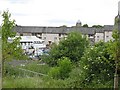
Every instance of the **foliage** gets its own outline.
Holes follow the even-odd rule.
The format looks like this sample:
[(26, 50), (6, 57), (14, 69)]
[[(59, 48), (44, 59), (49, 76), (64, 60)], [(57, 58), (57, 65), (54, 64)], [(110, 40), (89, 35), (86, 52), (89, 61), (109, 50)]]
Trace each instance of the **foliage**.
[(2, 33), (2, 58), (4, 62), (4, 60), (19, 59), (24, 57), (22, 54), (22, 50), (20, 46), (19, 47), (20, 43), (19, 42), (20, 38), (19, 37), (14, 39), (13, 42), (8, 42), (8, 38), (14, 38), (16, 34), (17, 33), (13, 32), (13, 28), (15, 27), (15, 20), (12, 20), (10, 19), (11, 15), (8, 11), (4, 11), (2, 15), (3, 17), (3, 21), (1, 29)]
[(69, 77), (69, 73), (70, 73), (72, 68), (72, 64), (70, 60), (68, 59), (70, 58), (65, 57), (61, 58), (58, 62), (58, 63), (60, 74), (61, 79), (63, 79)]
[(98, 25), (93, 25), (92, 27), (98, 28), (102, 28), (104, 26)]
[(98, 87), (95, 85), (103, 85), (109, 82), (112, 82), (108, 84), (110, 85), (104, 86), (105, 87), (111, 87), (113, 85), (112, 81), (113, 83), (114, 73), (115, 68), (114, 63), (115, 65), (113, 58), (107, 50), (108, 44), (107, 44), (103, 42), (98, 42), (100, 43), (95, 44), (95, 46), (90, 47), (87, 49), (86, 50), (84, 53), (83, 57), (81, 59), (80, 64), (80, 68), (82, 73), (80, 74), (83, 76), (81, 81), (83, 85), (83, 86), (88, 87)]
[(53, 66), (57, 65), (58, 58), (59, 59), (62, 57), (67, 57), (74, 63), (75, 63), (80, 60), (80, 59), (82, 56), (85, 49), (88, 45), (89, 43), (87, 38), (85, 37), (87, 36), (82, 36), (81, 33), (77, 32), (72, 32), (68, 34), (67, 38), (60, 41), (58, 45), (54, 45), (54, 47), (52, 46), (53, 48), (50, 50), (49, 55), (44, 57), (43, 60), (48, 63), (48, 64)]
[(70, 73), (72, 68), (72, 64), (70, 60), (66, 57), (62, 57), (64, 58), (59, 59), (58, 63), (58, 67), (54, 67), (50, 70), (49, 75), (54, 78), (59, 79), (64, 79), (69, 77), (69, 73)]
[(51, 68), (51, 69), (48, 74), (49, 76), (55, 79), (59, 79), (60, 77), (60, 72), (59, 67), (55, 67)]
[[(3, 68), (2, 72), (3, 76), (5, 72), (4, 62), (9, 60), (16, 59), (16, 60), (20, 59), (18, 60), (22, 59), (26, 59), (26, 56), (21, 54), (23, 53), (23, 52), (20, 46), (19, 40), (20, 40), (19, 36), (18, 38), (16, 38), (15, 37), (16, 33), (12, 31), (14, 30), (13, 29), (15, 26), (15, 20), (12, 20), (10, 19), (11, 15), (9, 12), (10, 11), (4, 11), (2, 15), (3, 19), (3, 21), (2, 26), (0, 31), (2, 34), (2, 38), (1, 36), (2, 42), (2, 64), (3, 62), (2, 66)], [(11, 42), (8, 42), (8, 38), (15, 38), (15, 39)]]
[(66, 86), (70, 88), (85, 88), (83, 87), (82, 86), (82, 82), (81, 81), (83, 76), (81, 75), (81, 71), (79, 67), (75, 67), (75, 69), (74, 67), (70, 73), (69, 79), (68, 77), (66, 80)]
[(89, 27), (88, 24), (84, 24), (83, 27)]
[(108, 46), (108, 50), (111, 54), (113, 58), (114, 56), (114, 60), (117, 61), (119, 67), (118, 68), (120, 71), (120, 36), (117, 30), (114, 30), (112, 36), (114, 40), (111, 40)]

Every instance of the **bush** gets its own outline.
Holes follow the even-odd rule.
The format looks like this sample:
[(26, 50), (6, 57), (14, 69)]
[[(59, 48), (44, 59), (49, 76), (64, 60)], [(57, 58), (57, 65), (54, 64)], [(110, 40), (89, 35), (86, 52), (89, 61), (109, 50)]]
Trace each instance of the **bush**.
[(49, 75), (54, 78), (57, 79), (64, 79), (69, 77), (69, 73), (70, 73), (72, 68), (72, 64), (70, 60), (66, 57), (64, 57), (58, 60), (58, 66), (56, 67), (54, 67), (50, 70)]
[(82, 84), (81, 80), (82, 76), (81, 75), (81, 71), (79, 67), (76, 67), (73, 69), (72, 70), (70, 73), (69, 79), (68, 77), (66, 80), (66, 86), (70, 88), (85, 88), (81, 86), (83, 85)]
[(64, 79), (69, 77), (69, 73), (71, 72), (72, 68), (72, 64), (69, 58), (65, 57), (61, 58), (58, 62), (58, 63), (60, 74), (61, 79)]
[[(94, 87), (98, 87), (95, 85), (99, 85), (100, 87), (100, 84), (102, 89), (103, 85), (103, 84), (107, 86), (103, 86), (106, 87), (111, 87), (113, 85), (112, 81), (113, 83), (114, 73), (115, 68), (114, 64), (115, 65), (113, 57), (112, 58), (110, 54), (107, 50), (107, 43), (101, 42), (98, 43), (94, 45), (96, 46), (93, 46), (87, 49), (86, 50), (84, 53), (84, 54), (81, 59), (80, 64), (80, 68), (82, 72), (81, 75), (83, 76), (85, 77), (83, 77), (81, 82), (85, 83), (85, 85), (84, 83), (85, 87), (90, 87), (88, 88)], [(107, 83), (110, 82), (112, 83)]]
[(55, 67), (51, 68), (51, 69), (48, 74), (49, 76), (55, 79), (61, 78), (60, 77), (60, 71), (59, 67)]

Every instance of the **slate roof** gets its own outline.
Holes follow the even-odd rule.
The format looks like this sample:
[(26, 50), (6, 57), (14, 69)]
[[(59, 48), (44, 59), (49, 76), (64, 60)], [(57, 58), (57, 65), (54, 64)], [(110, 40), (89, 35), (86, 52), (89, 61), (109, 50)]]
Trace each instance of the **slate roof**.
[(114, 28), (114, 26), (112, 25), (104, 25), (104, 30), (107, 31), (112, 31)]
[(104, 33), (104, 28), (95, 28), (95, 33)]
[(25, 32), (23, 33), (51, 33), (55, 34), (62, 33), (66, 34), (73, 31), (77, 31), (82, 33), (83, 34), (89, 34), (102, 33), (107, 30), (108, 31), (112, 31), (113, 29), (113, 25), (104, 25), (104, 27), (102, 28), (98, 28), (88, 27), (90, 28), (84, 27), (62, 27), (64, 26), (58, 27), (49, 27), (35, 26), (16, 26), (13, 30), (17, 32), (21, 33)]
[(46, 27), (32, 26), (16, 26), (14, 29), (14, 31), (16, 31), (20, 33), (24, 33), (22, 32), (27, 33), (65, 33), (65, 30), (59, 27)]
[(83, 34), (94, 34), (95, 28), (89, 28), (81, 27), (79, 28), (74, 27), (70, 28), (69, 32), (73, 31), (77, 31), (82, 33)]

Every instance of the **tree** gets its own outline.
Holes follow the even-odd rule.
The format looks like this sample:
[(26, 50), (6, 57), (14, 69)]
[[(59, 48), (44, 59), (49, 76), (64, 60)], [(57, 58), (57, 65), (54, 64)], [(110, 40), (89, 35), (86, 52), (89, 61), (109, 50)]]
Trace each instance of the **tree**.
[(92, 87), (99, 88), (106, 88), (110, 87), (109, 88), (113, 86), (113, 82), (114, 74), (115, 64), (112, 56), (109, 52), (107, 48), (108, 48), (108, 46), (109, 42), (105, 43), (104, 42), (100, 42), (96, 44), (94, 45), (96, 46), (92, 46), (85, 50), (84, 54), (81, 59), (80, 62), (80, 69), (82, 73), (80, 74), (83, 76), (81, 80), (81, 85), (82, 83), (84, 87), (85, 87), (94, 88)]
[(82, 56), (85, 49), (89, 44), (89, 42), (87, 38), (85, 37), (87, 36), (82, 36), (80, 32), (72, 32), (68, 34), (67, 38), (60, 41), (58, 45), (54, 45), (54, 47), (50, 50), (49, 55), (44, 58), (43, 60), (47, 62), (49, 65), (53, 65), (53, 66), (57, 64), (57, 60), (61, 58), (62, 57), (68, 57), (71, 61), (72, 62), (77, 63), (75, 62), (79, 61)]
[[(1, 29), (2, 33), (2, 59), (3, 61), (13, 59), (19, 59), (24, 56), (20, 55), (22, 54), (22, 50), (20, 46), (19, 39), (20, 41), (20, 37), (16, 38), (15, 39), (16, 33), (17, 32), (13, 32), (13, 28), (15, 27), (15, 20), (12, 20), (10, 19), (11, 15), (9, 12), (10, 11), (4, 11), (2, 15), (3, 17), (3, 21)], [(8, 42), (8, 38), (15, 38), (12, 42)]]
[(98, 25), (93, 25), (92, 27), (98, 28), (102, 28), (104, 26)]
[(88, 24), (84, 24), (83, 27), (89, 27)]
[[(4, 11), (2, 15), (3, 19), (3, 21), (2, 26), (0, 32), (1, 30), (2, 36), (2, 63), (3, 71), (5, 67), (4, 66), (4, 62), (9, 60), (16, 59), (23, 59), (24, 57), (24, 55), (22, 55), (23, 52), (20, 46), (19, 40), (20, 40), (19, 36), (18, 38), (15, 38), (15, 37), (16, 33), (12, 31), (14, 30), (13, 29), (15, 26), (15, 20), (12, 20), (10, 19), (11, 15), (9, 12), (10, 11)], [(14, 38), (12, 42), (8, 42), (8, 38)]]
[(115, 62), (115, 67), (116, 65), (115, 70), (114, 83), (114, 88), (118, 88), (119, 84), (118, 86), (119, 82), (117, 81), (119, 81), (120, 69), (120, 17), (119, 12), (118, 14), (115, 18), (114, 27), (113, 36), (112, 34), (114, 41), (113, 39), (111, 46), (112, 44), (110, 51), (112, 54), (114, 58)]

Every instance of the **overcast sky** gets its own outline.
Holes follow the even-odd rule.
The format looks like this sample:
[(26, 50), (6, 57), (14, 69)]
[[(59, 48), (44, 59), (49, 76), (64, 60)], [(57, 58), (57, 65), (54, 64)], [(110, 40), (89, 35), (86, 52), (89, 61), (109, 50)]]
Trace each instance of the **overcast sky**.
[[(2, 11), (8, 9), (9, 11), (12, 15), (12, 19), (15, 19), (16, 23), (16, 24), (20, 25), (29, 26), (60, 26), (65, 25), (70, 26), (74, 26), (79, 19), (82, 23), (83, 24), (88, 24), (89, 26), (96, 25), (113, 25), (114, 23), (114, 19), (118, 12), (118, 1), (120, 1), (120, 0), (0, 0), (0, 13), (4, 12)], [(2, 23), (2, 17), (0, 17), (0, 23)]]

